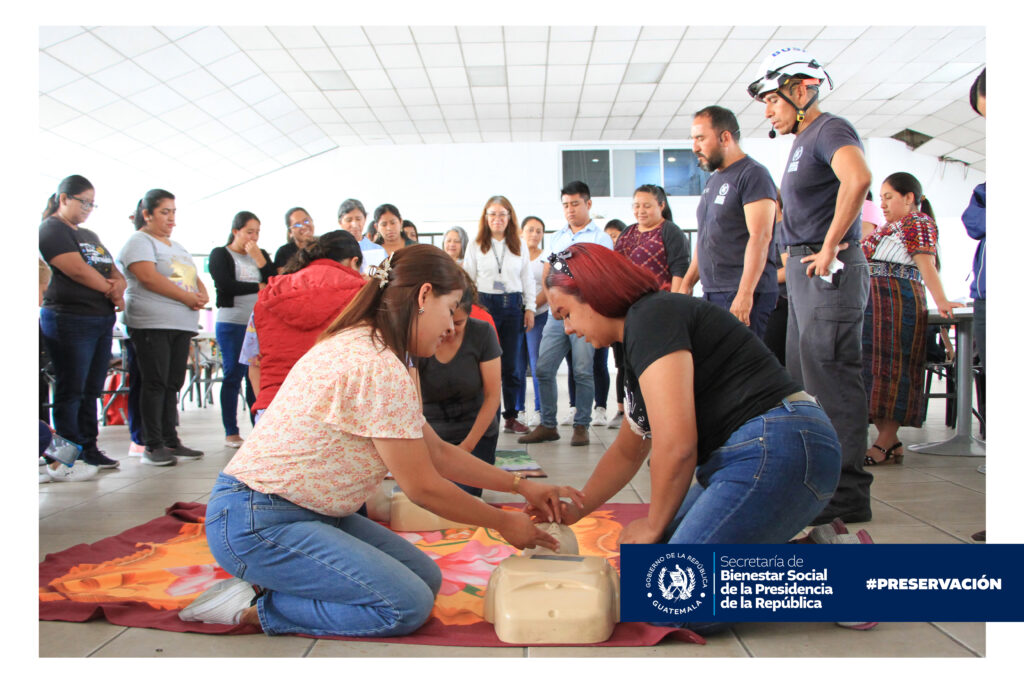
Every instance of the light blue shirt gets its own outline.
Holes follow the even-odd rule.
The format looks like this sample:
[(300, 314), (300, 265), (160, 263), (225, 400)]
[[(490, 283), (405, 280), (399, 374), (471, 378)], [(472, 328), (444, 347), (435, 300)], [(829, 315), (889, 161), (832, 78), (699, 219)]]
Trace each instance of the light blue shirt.
[(368, 269), (371, 265), (375, 266), (379, 265), (383, 260), (387, 258), (387, 253), (383, 246), (375, 243), (364, 237), (359, 243), (362, 256), (362, 264), (360, 270), (363, 274), (367, 273)]
[(567, 224), (553, 235), (549, 243), (549, 252), (558, 253), (577, 243), (595, 243), (613, 250), (613, 242), (610, 236), (598, 227), (593, 220), (586, 226), (574, 234)]

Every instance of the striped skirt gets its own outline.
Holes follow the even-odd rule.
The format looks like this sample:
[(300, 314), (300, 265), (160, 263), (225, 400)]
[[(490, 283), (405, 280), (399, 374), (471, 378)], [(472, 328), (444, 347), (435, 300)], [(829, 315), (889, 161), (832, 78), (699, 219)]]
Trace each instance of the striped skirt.
[(864, 317), (863, 336), (863, 375), (869, 402), (869, 416), (872, 420), (881, 419), (891, 420), (903, 425), (917, 427), (922, 425), (924, 410), (924, 371), (926, 352), (927, 308), (923, 283), (899, 277), (873, 275), (870, 279), (870, 294)]

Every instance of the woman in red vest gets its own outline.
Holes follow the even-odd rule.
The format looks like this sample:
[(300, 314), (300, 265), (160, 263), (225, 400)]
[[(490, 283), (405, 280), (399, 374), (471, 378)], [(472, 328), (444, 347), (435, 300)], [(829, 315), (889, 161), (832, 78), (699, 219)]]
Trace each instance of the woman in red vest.
[(260, 293), (254, 308), (252, 323), (242, 350), (242, 358), (250, 356), (250, 375), (254, 387), (259, 387), (253, 409), (257, 418), (272, 400), (295, 362), (312, 347), (319, 335), (345, 308), (365, 282), (359, 271), (362, 259), (359, 244), (346, 230), (336, 230), (322, 235), (294, 255), (278, 276), (274, 277)]

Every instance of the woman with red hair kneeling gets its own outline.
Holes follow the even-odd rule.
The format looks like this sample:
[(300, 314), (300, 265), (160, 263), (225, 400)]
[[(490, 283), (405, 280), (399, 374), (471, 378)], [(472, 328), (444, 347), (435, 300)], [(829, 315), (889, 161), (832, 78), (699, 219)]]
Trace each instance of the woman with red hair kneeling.
[(604, 504), (637, 474), (650, 447), (651, 499), (648, 515), (624, 527), (620, 543), (785, 543), (825, 508), (838, 482), (841, 457), (836, 433), (821, 406), (795, 382), (761, 341), (730, 313), (689, 295), (661, 292), (654, 276), (617, 253), (595, 244), (578, 244), (550, 257), (552, 266), (545, 282), (552, 313), (563, 320), (567, 333), (582, 336), (596, 347), (623, 342), (627, 416), (631, 429), (622, 429), (597, 465), (584, 488), (583, 507), (564, 503), (563, 522), (571, 524)]

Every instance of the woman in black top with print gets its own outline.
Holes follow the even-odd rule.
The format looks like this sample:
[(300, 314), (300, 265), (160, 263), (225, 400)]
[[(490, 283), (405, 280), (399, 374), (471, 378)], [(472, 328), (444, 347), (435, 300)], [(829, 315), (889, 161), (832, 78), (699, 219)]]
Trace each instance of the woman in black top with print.
[[(498, 412), (501, 396), (500, 357), (501, 349), (495, 329), (491, 323), (469, 317), (476, 298), (475, 286), (466, 274), (464, 278), (463, 295), (453, 316), (453, 328), (447, 333), (433, 356), (417, 360), (424, 416), (441, 439), (459, 446), (488, 464), (494, 464), (498, 439)], [(460, 488), (475, 496), (480, 496), (483, 489), (456, 483)]]
[(39, 228), (39, 251), (52, 270), (52, 279), (44, 294), (40, 320), (45, 346), (54, 366), (55, 384), (53, 407), (53, 426), (59, 434), (83, 447), (82, 460), (102, 468), (116, 468), (120, 464), (97, 449), (97, 405), (109, 367), (115, 312), (124, 309), (125, 278), (116, 267), (113, 257), (94, 232), (81, 227), (96, 206), (94, 187), (85, 177), (73, 175), (62, 180), (56, 193), (50, 197), (44, 219)]
[(621, 255), (598, 245), (578, 244), (550, 257), (552, 264), (546, 283), (552, 314), (563, 320), (567, 333), (582, 336), (596, 347), (621, 341), (625, 352), (626, 411), (630, 429), (622, 428), (584, 487), (584, 507), (569, 504), (562, 517), (572, 523), (601, 506), (632, 479), (644, 462), (650, 438), (651, 501), (648, 515), (627, 525), (620, 535), (620, 543), (785, 543), (800, 531), (827, 505), (840, 476), (840, 448), (835, 432), (825, 412), (788, 374), (762, 342), (731, 314), (699, 299), (678, 293), (660, 292), (656, 278)]

